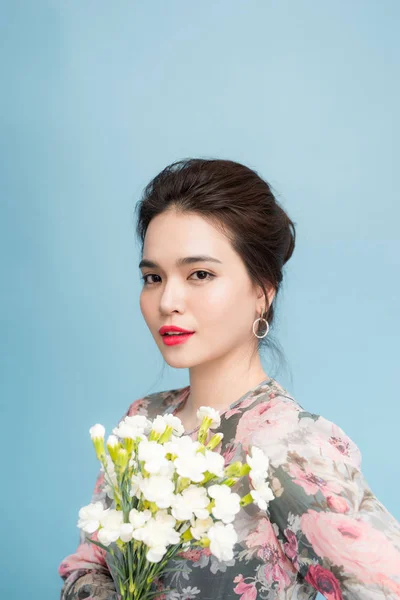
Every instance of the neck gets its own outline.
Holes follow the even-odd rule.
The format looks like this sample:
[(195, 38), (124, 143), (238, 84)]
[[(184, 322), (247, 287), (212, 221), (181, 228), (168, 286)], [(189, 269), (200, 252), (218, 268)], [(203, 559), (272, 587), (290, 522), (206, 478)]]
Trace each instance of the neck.
[(190, 368), (190, 393), (185, 404), (185, 411), (188, 416), (194, 416), (200, 406), (209, 406), (221, 412), (226, 409), (248, 391), (269, 377), (262, 368), (258, 352), (249, 367), (247, 362), (243, 357), (235, 356), (223, 357), (217, 361), (212, 361)]

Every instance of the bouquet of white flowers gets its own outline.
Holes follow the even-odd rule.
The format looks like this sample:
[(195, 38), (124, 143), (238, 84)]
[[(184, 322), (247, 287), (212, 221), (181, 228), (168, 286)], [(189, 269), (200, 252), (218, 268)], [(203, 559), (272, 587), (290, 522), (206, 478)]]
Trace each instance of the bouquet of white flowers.
[[(210, 430), (220, 427), (219, 412), (209, 407), (202, 407), (196, 412), (201, 424), (196, 441), (186, 434), (179, 418), (172, 415), (158, 416), (152, 421), (141, 415), (125, 417), (108, 438), (105, 449), (104, 440), (105, 428), (98, 424), (90, 428), (90, 433), (104, 476), (107, 495), (113, 499), (112, 507), (105, 509), (100, 501), (80, 508), (78, 527), (89, 534), (97, 533), (97, 541), (89, 538), (90, 542), (97, 545), (107, 552), (107, 562), (121, 600), (148, 600), (161, 593), (154, 588), (153, 582), (171, 570), (167, 566), (168, 561), (191, 546), (209, 547), (210, 552), (223, 562), (233, 557), (233, 548), (238, 538), (232, 522), (242, 506), (255, 502), (264, 511), (274, 496), (267, 482), (269, 461), (263, 451), (253, 445), (244, 463), (237, 461), (225, 467), (223, 455), (214, 450), (222, 440), (223, 433), (208, 434)], [(231, 490), (232, 486), (244, 476), (249, 476), (250, 492), (243, 497)]]

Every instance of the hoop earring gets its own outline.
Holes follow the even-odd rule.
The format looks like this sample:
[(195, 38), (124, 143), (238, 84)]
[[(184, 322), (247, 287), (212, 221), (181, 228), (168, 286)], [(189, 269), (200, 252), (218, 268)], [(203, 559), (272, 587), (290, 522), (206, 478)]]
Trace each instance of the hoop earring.
[[(260, 339), (265, 337), (268, 333), (269, 329), (269, 324), (267, 320), (263, 317), (261, 315), (261, 317), (256, 319), (253, 323), (253, 332), (256, 337)], [(266, 325), (266, 330), (263, 335), (257, 335), (255, 328), (257, 322), (262, 321), (260, 320), (265, 321)], [(264, 314), (266, 314), (265, 311)]]

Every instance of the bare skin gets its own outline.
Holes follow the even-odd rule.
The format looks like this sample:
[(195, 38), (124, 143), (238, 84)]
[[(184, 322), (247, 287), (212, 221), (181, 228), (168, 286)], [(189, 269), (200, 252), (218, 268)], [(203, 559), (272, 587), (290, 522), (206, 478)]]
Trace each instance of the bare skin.
[[(141, 271), (147, 282), (142, 289), (140, 297), (140, 307), (144, 318), (165, 361), (173, 368), (189, 368), (190, 395), (178, 414), (188, 432), (197, 426), (196, 413), (199, 407), (205, 405), (210, 406), (221, 412), (249, 390), (268, 377), (263, 368), (258, 351), (253, 353), (257, 341), (252, 330), (254, 320), (258, 318), (273, 299), (275, 291), (270, 290), (267, 304), (261, 288), (252, 284), (241, 257), (235, 251), (226, 235), (201, 216), (194, 214), (181, 214), (173, 210), (158, 215), (151, 221), (147, 230), (143, 250), (143, 258), (157, 263), (156, 267), (142, 266)], [(163, 325), (175, 325), (195, 332), (187, 342), (173, 346), (166, 346), (158, 330)], [(188, 264), (179, 265), (175, 262), (181, 258), (208, 254), (219, 262), (201, 260)]]

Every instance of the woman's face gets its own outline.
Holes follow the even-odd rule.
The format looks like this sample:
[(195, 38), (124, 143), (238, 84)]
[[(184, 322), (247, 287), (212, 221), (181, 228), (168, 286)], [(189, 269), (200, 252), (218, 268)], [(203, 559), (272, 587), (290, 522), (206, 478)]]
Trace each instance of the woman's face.
[[(265, 301), (259, 289), (257, 296), (241, 258), (233, 249), (227, 237), (199, 215), (193, 214), (180, 214), (174, 210), (155, 216), (147, 228), (143, 250), (143, 260), (151, 261), (158, 266), (142, 266), (141, 271), (145, 280), (140, 297), (140, 307), (144, 318), (166, 362), (174, 368), (188, 368), (214, 360), (238, 350), (238, 345), (251, 351), (255, 340), (252, 328), (254, 320), (265, 306)], [(167, 346), (159, 332), (160, 326), (174, 325), (196, 333), (182, 343)], [(177, 264), (178, 259), (206, 255), (216, 260), (210, 261), (203, 259), (189, 264)]]

